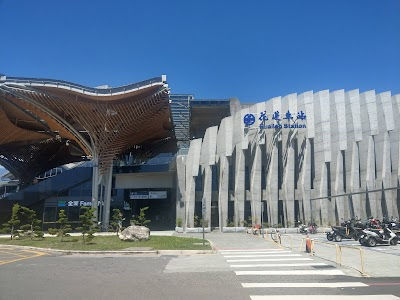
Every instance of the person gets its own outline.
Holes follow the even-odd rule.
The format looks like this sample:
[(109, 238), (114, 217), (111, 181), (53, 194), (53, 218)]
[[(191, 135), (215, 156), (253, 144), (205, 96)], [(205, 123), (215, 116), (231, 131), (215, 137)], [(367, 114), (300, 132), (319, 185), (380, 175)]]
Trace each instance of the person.
[(261, 226), (260, 224), (256, 224), (255, 226), (254, 224), (253, 231), (254, 236), (255, 235), (259, 233)]

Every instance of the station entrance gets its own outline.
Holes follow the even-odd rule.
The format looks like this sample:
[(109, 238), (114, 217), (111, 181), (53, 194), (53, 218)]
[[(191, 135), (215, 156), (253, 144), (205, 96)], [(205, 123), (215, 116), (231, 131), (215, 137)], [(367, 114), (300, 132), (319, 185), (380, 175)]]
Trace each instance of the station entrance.
[(148, 207), (148, 209), (144, 210), (145, 218), (151, 222), (145, 225), (151, 229), (149, 230), (173, 230), (175, 226), (176, 213), (175, 208), (175, 198), (173, 195), (172, 189), (168, 188), (169, 189), (162, 189), (158, 190), (152, 189), (126, 189), (124, 194), (125, 202), (130, 206), (125, 206), (124, 211), (125, 222), (128, 227), (130, 223), (130, 220), (135, 219), (140, 215), (141, 209)]

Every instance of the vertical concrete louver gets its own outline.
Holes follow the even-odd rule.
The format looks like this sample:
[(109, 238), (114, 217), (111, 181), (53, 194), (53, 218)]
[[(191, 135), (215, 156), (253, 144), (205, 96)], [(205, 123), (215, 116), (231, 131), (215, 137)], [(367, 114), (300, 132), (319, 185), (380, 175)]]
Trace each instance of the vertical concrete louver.
[[(203, 140), (192, 141), (185, 165), (181, 164), (178, 173), (186, 171), (185, 197), (187, 226), (193, 226), (193, 217), (195, 213), (194, 176), (202, 176), (203, 187), (202, 192), (207, 204), (207, 220), (217, 218), (221, 230), (226, 226), (229, 218), (236, 226), (249, 217), (254, 223), (261, 223), (261, 202), (267, 203), (263, 218), (272, 225), (280, 224), (292, 227), (297, 220), (312, 221), (322, 225), (337, 224), (343, 219), (354, 217), (365, 218), (369, 215), (379, 218), (395, 216), (399, 216), (400, 138), (400, 129), (395, 125), (400, 116), (400, 95), (392, 96), (390, 92), (376, 94), (374, 90), (361, 93), (357, 90), (346, 91), (342, 90), (332, 91), (324, 90), (315, 93), (309, 92), (279, 97), (241, 109), (231, 116), (222, 120), (220, 126), (209, 128)], [(281, 118), (293, 116), (295, 119), (298, 112), (303, 112), (306, 116), (305, 127), (289, 128), (259, 129), (262, 124), (261, 113), (266, 112), (269, 124), (276, 121), (271, 119), (273, 113), (279, 111)], [(213, 186), (218, 194), (218, 213), (211, 214), (211, 198)], [(256, 121), (250, 126), (244, 126), (244, 117), (248, 114), (253, 114)], [(212, 174), (212, 164), (217, 164), (216, 174)], [(211, 180), (217, 180), (216, 184), (212, 184)], [(294, 119), (286, 121), (294, 123)]]

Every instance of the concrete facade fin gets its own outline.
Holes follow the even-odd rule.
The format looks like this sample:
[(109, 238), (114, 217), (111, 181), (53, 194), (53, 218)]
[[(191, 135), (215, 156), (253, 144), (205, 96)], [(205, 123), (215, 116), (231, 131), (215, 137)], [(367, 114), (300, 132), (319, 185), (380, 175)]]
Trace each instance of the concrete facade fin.
[(206, 130), (202, 145), (201, 152), (201, 159), (200, 161), (201, 165), (214, 165), (216, 161), (216, 151), (217, 137), (218, 127), (216, 126), (212, 126), (214, 127), (210, 127)]
[(388, 131), (393, 131), (395, 127), (394, 123), (393, 108), (391, 94), (390, 92), (385, 92), (377, 95), (377, 96), (380, 101), (382, 105), (383, 110), (385, 119), (386, 129)]

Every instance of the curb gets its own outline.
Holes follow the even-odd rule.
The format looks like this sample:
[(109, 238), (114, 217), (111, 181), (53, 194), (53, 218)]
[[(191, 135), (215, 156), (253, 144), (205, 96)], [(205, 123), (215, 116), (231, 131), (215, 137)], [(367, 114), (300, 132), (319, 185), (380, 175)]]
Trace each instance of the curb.
[(215, 250), (212, 245), (212, 250), (126, 250), (104, 251), (96, 251), (74, 250), (63, 250), (47, 248), (42, 248), (26, 246), (6, 245), (1, 245), (6, 247), (18, 249), (24, 249), (44, 252), (51, 253), (56, 253), (64, 255), (82, 254), (103, 255), (117, 254), (124, 255), (148, 254), (159, 255), (188, 255), (209, 254), (215, 254)]

